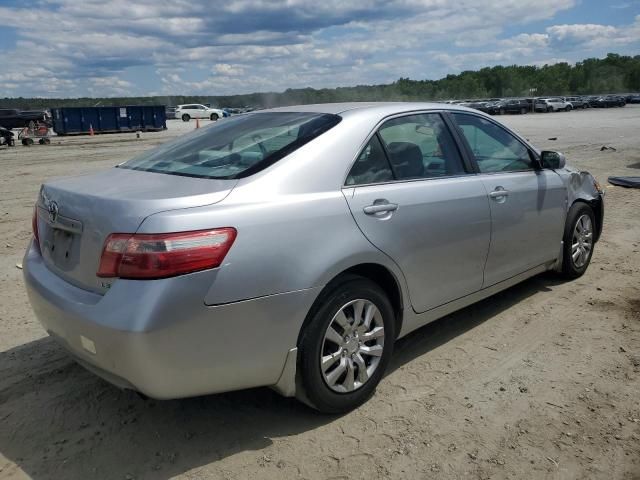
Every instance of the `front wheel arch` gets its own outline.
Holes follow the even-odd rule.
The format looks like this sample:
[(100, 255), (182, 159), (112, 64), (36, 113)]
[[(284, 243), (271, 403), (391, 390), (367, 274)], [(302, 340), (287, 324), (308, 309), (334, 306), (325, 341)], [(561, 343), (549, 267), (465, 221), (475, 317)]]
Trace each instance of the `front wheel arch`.
[[(589, 202), (581, 201), (574, 201), (568, 212), (563, 234), (562, 261), (558, 266), (558, 271), (560, 275), (566, 279), (571, 280), (581, 277), (586, 271), (590, 264), (596, 242), (595, 229), (595, 214)], [(590, 221), (587, 224), (591, 224), (593, 229), (587, 233), (592, 233), (592, 241), (588, 242), (586, 238), (580, 238), (581, 233), (577, 225), (581, 222), (583, 217), (588, 217)], [(574, 253), (574, 241), (578, 242), (578, 247)], [(584, 260), (579, 264), (575, 263), (577, 259)], [(589, 245), (588, 249), (583, 248), (583, 241), (585, 245)], [(574, 254), (578, 254), (578, 258), (571, 258)], [(581, 227), (586, 228), (586, 224)]]
[(595, 234), (594, 243), (597, 243), (601, 235), (603, 228), (603, 204), (602, 199), (599, 198), (591, 200), (588, 200), (581, 198), (574, 200), (570, 208), (578, 203), (582, 203), (589, 206), (592, 210), (594, 214), (595, 224)]

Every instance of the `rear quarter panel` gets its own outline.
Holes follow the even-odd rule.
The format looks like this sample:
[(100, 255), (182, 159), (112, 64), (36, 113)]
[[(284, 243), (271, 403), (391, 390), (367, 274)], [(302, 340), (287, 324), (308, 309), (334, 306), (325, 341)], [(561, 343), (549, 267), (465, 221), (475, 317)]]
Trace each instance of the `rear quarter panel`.
[(357, 227), (348, 209), (341, 191), (322, 193), (278, 196), (267, 201), (242, 202), (233, 191), (223, 204), (216, 206), (178, 210), (153, 215), (143, 222), (139, 232), (181, 231), (231, 226), (237, 229), (237, 237), (204, 300), (207, 305), (217, 305), (241, 300), (322, 286), (342, 271), (361, 263), (380, 263), (391, 269), (397, 277), (401, 274), (393, 262), (368, 242)]
[(163, 212), (148, 217), (139, 228), (140, 233), (180, 231), (222, 227), (235, 227), (238, 235), (205, 298), (207, 305), (217, 305), (247, 299), (323, 286), (344, 270), (362, 263), (375, 263), (385, 266), (402, 282), (400, 286), (404, 299), (406, 291), (402, 274), (394, 262), (370, 243), (360, 231), (351, 214), (342, 191), (345, 177), (369, 132), (375, 127), (378, 119), (356, 114), (344, 117), (339, 125), (265, 170), (240, 181), (224, 201), (216, 205)]

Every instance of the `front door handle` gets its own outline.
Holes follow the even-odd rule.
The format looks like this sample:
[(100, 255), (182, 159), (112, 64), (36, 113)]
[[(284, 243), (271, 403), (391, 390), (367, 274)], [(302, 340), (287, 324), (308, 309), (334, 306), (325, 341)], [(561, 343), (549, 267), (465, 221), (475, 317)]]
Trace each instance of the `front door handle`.
[(364, 213), (368, 215), (374, 215), (379, 213), (383, 213), (392, 212), (398, 209), (398, 205), (393, 203), (374, 203), (374, 204), (367, 206), (363, 208)]
[(509, 195), (509, 191), (504, 189), (503, 187), (496, 187), (496, 189), (488, 194), (491, 198), (498, 199), (503, 199), (503, 198), (508, 196)]

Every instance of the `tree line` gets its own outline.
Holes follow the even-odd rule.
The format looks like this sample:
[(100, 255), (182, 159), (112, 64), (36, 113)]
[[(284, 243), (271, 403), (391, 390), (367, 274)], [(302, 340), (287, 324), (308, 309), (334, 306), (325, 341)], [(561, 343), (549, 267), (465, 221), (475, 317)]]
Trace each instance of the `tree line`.
[(0, 108), (39, 109), (61, 107), (120, 106), (131, 105), (173, 105), (195, 103), (209, 104), (213, 106), (233, 108), (251, 107), (260, 108), (301, 104), (355, 101), (419, 101), (436, 100), (568, 95), (640, 92), (640, 55), (630, 56), (609, 53), (604, 59), (590, 58), (572, 65), (567, 63), (539, 66), (502, 66), (486, 67), (476, 71), (465, 71), (436, 80), (412, 80), (404, 77), (388, 84), (316, 89), (312, 88), (288, 89), (283, 92), (256, 93), (224, 96), (164, 96), (97, 98), (0, 98)]

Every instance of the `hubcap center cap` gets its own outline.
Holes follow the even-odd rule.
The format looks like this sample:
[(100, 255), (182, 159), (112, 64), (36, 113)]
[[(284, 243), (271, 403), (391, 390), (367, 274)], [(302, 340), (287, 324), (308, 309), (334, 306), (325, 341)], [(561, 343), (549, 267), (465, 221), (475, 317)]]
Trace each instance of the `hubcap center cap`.
[(352, 338), (346, 342), (344, 346), (344, 347), (347, 351), (349, 355), (351, 355), (357, 352), (359, 348), (359, 343), (357, 339), (356, 338)]

